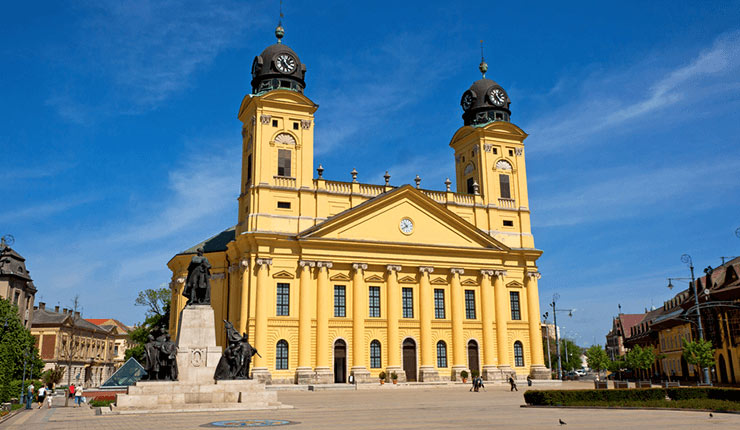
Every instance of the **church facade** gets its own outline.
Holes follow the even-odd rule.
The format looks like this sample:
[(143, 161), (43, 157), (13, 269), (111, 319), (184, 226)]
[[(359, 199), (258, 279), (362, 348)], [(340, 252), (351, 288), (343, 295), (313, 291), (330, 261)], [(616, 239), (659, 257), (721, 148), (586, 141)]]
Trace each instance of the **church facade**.
[(505, 380), (510, 374), (547, 378), (540, 332), (537, 259), (542, 253), (535, 248), (530, 228), (524, 147), (527, 134), (510, 121), (510, 101), (503, 87), (485, 77), (485, 63), (480, 63), (484, 78), (475, 82), (461, 97), (464, 125), (454, 133), (449, 146), (454, 150), (455, 189), (448, 179), (445, 191), (428, 190), (412, 185), (369, 184), (358, 182), (354, 169), (351, 183), (324, 179), (322, 167), (314, 168), (314, 114), (318, 106), (304, 94), (306, 68), (295, 52), (281, 42), (284, 30), (277, 28), (278, 41), (255, 58), (252, 69), (252, 93), (245, 97), (237, 113), (242, 125), (242, 172), (236, 225), (173, 257), (168, 264), (172, 272), (171, 335), (176, 336), (178, 317), (186, 302), (182, 295), (188, 264), (200, 246), (212, 265), (211, 302), (217, 321), (217, 343), (224, 345), (223, 319), (233, 323), (262, 355), (253, 357), (253, 377), (270, 382), (321, 383), (347, 382), (351, 374), (359, 382), (377, 381), (380, 371), (398, 375), (399, 381), (459, 380), (461, 371), (478, 372), (486, 380)]

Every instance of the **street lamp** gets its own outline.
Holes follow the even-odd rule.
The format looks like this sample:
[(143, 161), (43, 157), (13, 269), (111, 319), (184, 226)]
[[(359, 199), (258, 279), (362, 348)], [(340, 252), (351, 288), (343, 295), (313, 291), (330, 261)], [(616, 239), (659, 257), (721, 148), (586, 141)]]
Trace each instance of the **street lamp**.
[[(689, 266), (691, 277), (690, 287), (693, 291), (695, 302), (697, 323), (698, 327), (699, 336), (700, 340), (704, 340), (704, 336), (702, 323), (700, 311), (699, 306), (699, 302), (698, 293), (695, 280), (693, 262), (691, 256), (688, 254), (683, 254), (681, 257), (681, 261)], [(708, 367), (703, 368), (704, 380), (705, 384), (711, 384)], [(669, 279), (669, 288), (673, 287), (672, 286)]]
[(568, 316), (572, 318), (572, 313), (575, 309), (556, 309), (556, 302), (561, 297), (557, 293), (553, 295), (553, 301), (550, 303), (551, 309), (552, 307), (555, 328), (556, 344), (556, 349), (558, 360), (558, 379), (562, 380), (562, 367), (561, 350), (559, 340), (558, 328), (557, 323), (557, 312), (568, 312)]
[(548, 367), (551, 372), (552, 365), (550, 348), (549, 337), (549, 327), (547, 323), (548, 315), (549, 317), (549, 312), (544, 312), (543, 316), (545, 323), (546, 337), (547, 349)]

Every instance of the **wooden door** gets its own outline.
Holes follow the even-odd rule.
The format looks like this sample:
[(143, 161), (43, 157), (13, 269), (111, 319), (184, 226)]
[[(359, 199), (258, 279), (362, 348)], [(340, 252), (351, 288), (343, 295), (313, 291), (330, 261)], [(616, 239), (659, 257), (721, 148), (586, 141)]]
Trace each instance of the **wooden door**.
[(411, 339), (406, 339), (403, 343), (403, 367), (406, 374), (406, 380), (410, 382), (417, 381), (416, 351), (416, 343)]
[(479, 358), (478, 345), (476, 341), (472, 340), (468, 342), (468, 366), (471, 372), (476, 371), (480, 374)]
[(336, 340), (334, 347), (334, 383), (346, 383), (346, 343), (342, 340)]

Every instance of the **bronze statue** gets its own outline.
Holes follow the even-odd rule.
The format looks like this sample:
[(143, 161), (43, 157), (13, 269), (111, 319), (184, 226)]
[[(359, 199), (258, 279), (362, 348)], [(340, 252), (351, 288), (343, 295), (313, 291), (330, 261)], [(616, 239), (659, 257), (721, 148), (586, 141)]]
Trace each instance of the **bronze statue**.
[(197, 255), (193, 256), (188, 267), (188, 273), (183, 294), (188, 300), (186, 305), (197, 304), (206, 304), (210, 305), (210, 272), (211, 266), (207, 258), (203, 256), (204, 251), (203, 248), (197, 248)]
[(247, 340), (247, 333), (240, 335), (230, 322), (224, 320), (228, 343), (216, 368), (214, 375), (214, 380), (243, 379), (251, 379), (249, 376), (249, 369), (252, 356), (256, 354), (259, 355), (256, 349), (251, 346)]
[[(148, 380), (177, 380), (178, 372), (176, 360), (177, 346), (171, 340), (169, 334), (160, 327), (155, 327), (152, 332), (148, 337), (148, 341), (144, 346), (144, 359), (143, 367), (147, 373), (143, 379)], [(155, 339), (154, 333), (157, 335)]]

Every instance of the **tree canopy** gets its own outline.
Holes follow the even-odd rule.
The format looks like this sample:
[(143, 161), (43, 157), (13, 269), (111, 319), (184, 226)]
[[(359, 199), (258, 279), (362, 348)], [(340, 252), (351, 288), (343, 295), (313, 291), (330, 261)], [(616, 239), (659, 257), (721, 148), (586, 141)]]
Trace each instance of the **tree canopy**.
[(683, 357), (686, 359), (687, 363), (697, 366), (701, 369), (710, 367), (715, 364), (714, 357), (714, 349), (711, 342), (712, 341), (699, 339), (689, 342), (685, 339), (683, 339)]
[(604, 349), (601, 345), (593, 345), (585, 351), (585, 353), (588, 365), (590, 368), (598, 372), (608, 369), (610, 364), (610, 360)]
[(144, 351), (144, 345), (147, 341), (149, 335), (155, 327), (159, 326), (166, 330), (169, 326), (171, 293), (169, 289), (164, 288), (158, 289), (148, 289), (140, 291), (135, 303), (137, 306), (148, 306), (149, 308), (146, 313), (146, 318), (143, 323), (134, 328), (129, 334), (129, 338), (135, 346), (128, 349), (125, 354), (125, 360), (134, 357), (137, 361), (142, 362)]
[(0, 299), (0, 401), (5, 402), (13, 397), (17, 397), (20, 393), (11, 388), (15, 385), (13, 381), (23, 379), (24, 357), (26, 364), (26, 380), (31, 376), (38, 379), (44, 366), (43, 362), (39, 357), (39, 352), (35, 346), (35, 341), (29, 330), (24, 326), (18, 315), (18, 310), (17, 306), (4, 299)]
[(635, 370), (647, 370), (655, 363), (656, 356), (652, 347), (647, 347), (643, 348), (638, 345), (636, 345), (626, 353), (625, 360), (628, 368)]

